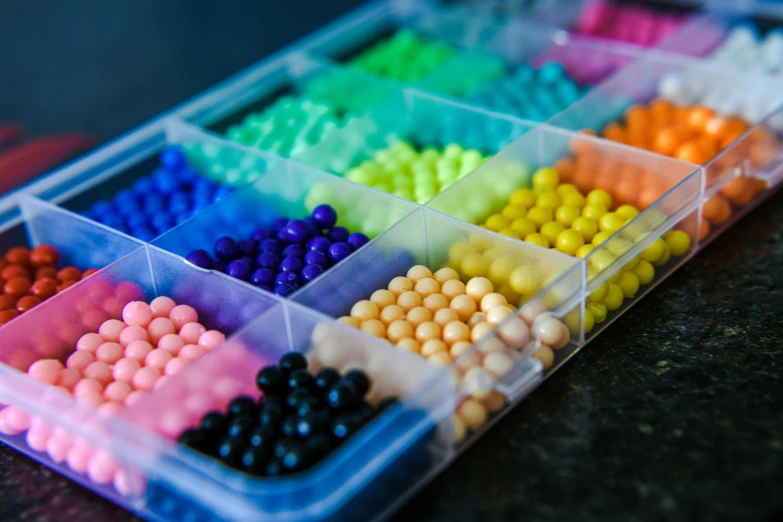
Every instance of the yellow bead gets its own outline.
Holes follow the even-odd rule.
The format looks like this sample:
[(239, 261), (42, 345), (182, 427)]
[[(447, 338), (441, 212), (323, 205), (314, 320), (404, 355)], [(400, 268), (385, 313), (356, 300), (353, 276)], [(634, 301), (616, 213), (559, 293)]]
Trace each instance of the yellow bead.
[(601, 301), (606, 297), (609, 287), (609, 283), (605, 282), (597, 287), (588, 297), (588, 301), (593, 302), (597, 302)]
[(517, 239), (521, 239), (521, 234), (515, 230), (511, 228), (505, 228), (498, 231), (499, 234), (503, 235)]
[(602, 231), (594, 235), (591, 242), (594, 246), (598, 246), (602, 245), (612, 237), (613, 232), (606, 231)]
[(553, 221), (553, 210), (549, 208), (543, 207), (533, 206), (528, 212), (526, 217), (535, 223), (537, 227), (542, 227), (545, 223)]
[(595, 248), (595, 246), (588, 244), (586, 244), (577, 249), (575, 256), (581, 259), (585, 259)]
[(623, 291), (618, 285), (614, 284), (609, 284), (609, 288), (605, 297), (602, 301), (606, 306), (609, 311), (613, 311), (618, 309), (622, 305), (624, 297)]
[(580, 208), (584, 207), (586, 202), (584, 197), (578, 192), (574, 191), (570, 191), (565, 193), (561, 193), (562, 205), (567, 206), (574, 206)]
[(603, 231), (615, 232), (619, 230), (625, 224), (625, 220), (621, 217), (615, 213), (610, 212), (603, 215), (599, 220), (599, 228)]
[(666, 244), (664, 240), (660, 238), (658, 238), (650, 244), (647, 248), (643, 250), (640, 256), (642, 259), (651, 263), (654, 263), (660, 259), (663, 255), (666, 249)]
[(622, 272), (623, 271), (619, 270), (618, 271), (612, 274), (607, 280), (608, 283), (612, 284), (616, 284), (620, 278)]
[(475, 252), (474, 248), (471, 247), (468, 243), (464, 242), (459, 242), (452, 245), (449, 249), (449, 260), (450, 264), (455, 265), (460, 265), (465, 257)]
[(512, 229), (520, 233), (521, 237), (526, 237), (527, 235), (535, 233), (537, 230), (537, 225), (531, 220), (523, 217), (514, 220), (511, 225)]
[(575, 206), (566, 206), (564, 205), (557, 208), (555, 212), (555, 217), (556, 221), (565, 227), (570, 227), (576, 219), (580, 217), (580, 209)]
[(569, 229), (561, 232), (557, 237), (555, 245), (558, 250), (569, 255), (574, 255), (584, 244), (584, 240), (578, 232)]
[(635, 257), (628, 263), (622, 268), (625, 270), (633, 270), (638, 266), (641, 259), (638, 255), (637, 257)]
[(556, 169), (549, 167), (544, 167), (539, 169), (533, 174), (532, 181), (533, 187), (539, 189), (547, 189), (554, 190), (559, 183), (560, 177)]
[(634, 206), (630, 205), (622, 205), (616, 209), (615, 213), (627, 221), (637, 216), (640, 212)]
[(625, 239), (620, 238), (616, 238), (611, 240), (607, 243), (606, 248), (613, 254), (618, 257), (620, 257), (633, 248), (633, 244)]
[(580, 233), (586, 242), (590, 242), (598, 230), (597, 222), (591, 218), (582, 216), (575, 219), (570, 227)]
[(639, 278), (632, 272), (623, 270), (617, 284), (622, 290), (625, 298), (633, 298), (639, 290), (640, 284)]
[(662, 266), (666, 264), (670, 260), (671, 256), (671, 250), (668, 244), (664, 243), (665, 247), (664, 248), (664, 254), (657, 260), (651, 263), (655, 266)]
[(687, 233), (681, 230), (672, 230), (668, 235), (665, 240), (670, 249), (673, 256), (678, 257), (685, 255), (689, 250), (691, 246), (691, 238)]
[(488, 262), (483, 257), (478, 254), (470, 254), (464, 258), (461, 264), (461, 270), (464, 275), (468, 277), (478, 277), (483, 276), (486, 274), (488, 267)]
[(562, 183), (557, 186), (556, 190), (558, 194), (562, 197), (569, 193), (574, 193), (579, 194), (578, 189), (574, 184), (566, 183)]
[(495, 286), (499, 286), (507, 282), (513, 270), (517, 267), (519, 263), (510, 257), (502, 256), (493, 260), (488, 272), (487, 277)]
[(509, 277), (509, 284), (513, 290), (521, 294), (527, 294), (529, 295), (535, 293), (538, 289), (537, 279), (531, 269), (525, 266), (521, 266), (514, 270)]
[(536, 206), (548, 208), (555, 210), (561, 205), (562, 201), (561, 197), (554, 191), (547, 191), (539, 194), (536, 200)]
[(527, 208), (532, 207), (535, 203), (537, 197), (535, 193), (531, 190), (527, 189), (517, 189), (510, 195), (509, 199), (509, 203), (513, 205)]
[(592, 312), (589, 308), (585, 308), (584, 313), (584, 330), (586, 334), (592, 331), (595, 325), (595, 318)]
[(615, 258), (611, 253), (604, 249), (593, 252), (589, 261), (592, 267), (599, 273), (600, 273), (607, 269), (611, 266), (615, 259)]
[(541, 234), (537, 233), (533, 233), (526, 236), (524, 240), (525, 242), (533, 244), (540, 246), (544, 248), (549, 248), (550, 246), (549, 242), (546, 237)]
[(544, 224), (540, 229), (540, 234), (544, 236), (547, 240), (550, 245), (555, 245), (558, 235), (564, 230), (563, 226), (555, 221), (551, 221)]
[(595, 323), (599, 323), (603, 322), (606, 318), (608, 312), (607, 308), (605, 304), (601, 302), (589, 302), (586, 306), (588, 310), (592, 313), (594, 317)]
[(640, 260), (639, 264), (633, 271), (637, 276), (639, 280), (641, 285), (645, 285), (650, 283), (654, 279), (655, 275), (655, 271), (653, 265), (647, 261), (643, 260)]
[(602, 216), (608, 212), (608, 210), (606, 206), (595, 204), (586, 204), (582, 210), (582, 216), (590, 218), (597, 222)]
[(590, 191), (587, 195), (586, 200), (588, 204), (594, 204), (601, 205), (607, 209), (611, 207), (612, 199), (608, 192), (600, 189)]
[(523, 207), (521, 207), (514, 205), (507, 205), (502, 212), (502, 216), (512, 222), (517, 219), (525, 217), (527, 209)]
[(510, 227), (510, 221), (502, 215), (498, 214), (494, 214), (487, 219), (484, 225), (491, 230), (496, 231), (496, 232), (502, 229)]

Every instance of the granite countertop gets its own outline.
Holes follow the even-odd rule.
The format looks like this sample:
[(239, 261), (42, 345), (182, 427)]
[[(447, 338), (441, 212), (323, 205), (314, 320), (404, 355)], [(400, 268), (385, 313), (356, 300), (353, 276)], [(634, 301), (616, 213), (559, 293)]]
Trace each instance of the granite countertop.
[[(783, 315), (783, 193), (779, 193), (707, 248), (636, 305), (509, 414), (394, 516), (393, 521), (554, 520), (783, 520)], [(98, 0), (52, 4), (44, 19), (29, 2), (11, 2), (0, 16), (0, 60), (12, 82), (0, 85), (0, 117), (25, 120), (33, 131), (88, 130), (104, 140), (147, 119), (360, 3), (356, 0), (321, 2), (291, 0), (273, 10), (259, 2), (236, 2), (225, 16), (218, 16), (212, 3), (181, 0), (166, 2), (143, 1), (106, 6)], [(6, 447), (0, 445), (0, 520), (59, 521), (127, 521), (139, 519)], [(259, 22), (274, 17), (274, 27)], [(298, 16), (306, 7), (313, 16)], [(224, 42), (218, 50), (210, 42)], [(212, 38), (191, 38), (208, 33)]]

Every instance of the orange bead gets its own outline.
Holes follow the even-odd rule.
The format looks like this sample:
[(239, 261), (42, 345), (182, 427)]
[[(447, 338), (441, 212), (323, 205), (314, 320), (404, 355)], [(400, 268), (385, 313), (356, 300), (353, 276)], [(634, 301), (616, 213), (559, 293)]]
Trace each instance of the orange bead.
[(638, 201), (640, 209), (644, 209), (654, 204), (659, 198), (665, 194), (666, 190), (661, 185), (655, 184), (655, 185), (647, 185), (639, 195), (639, 199)]
[(570, 181), (573, 178), (576, 171), (576, 162), (571, 158), (562, 158), (554, 164), (554, 168), (559, 172), (561, 181), (566, 182)]
[(657, 99), (650, 103), (649, 110), (653, 125), (659, 127), (669, 125), (674, 122), (675, 112), (675, 106), (670, 101), (662, 99)]
[(622, 143), (626, 143), (626, 134), (622, 126), (615, 122), (616, 123), (611, 123), (605, 127), (602, 133), (603, 137), (609, 140)]
[(732, 201), (741, 198), (746, 190), (748, 189), (748, 178), (742, 176), (738, 176), (733, 179), (725, 186), (720, 190), (721, 194)]
[(628, 144), (635, 147), (646, 150), (651, 148), (651, 144), (652, 140), (647, 128), (643, 128), (638, 130), (635, 129), (630, 131), (628, 137)]
[(699, 236), (701, 240), (703, 240), (708, 236), (711, 230), (711, 228), (709, 224), (706, 220), (702, 220), (701, 225), (700, 223)]
[(30, 249), (23, 247), (14, 247), (9, 249), (3, 258), (9, 263), (14, 264), (20, 264), (25, 265), (29, 263)]
[(707, 107), (698, 106), (691, 109), (688, 113), (686, 119), (686, 124), (688, 128), (695, 132), (704, 132), (707, 126), (707, 123), (716, 116), (713, 110)]
[(683, 141), (684, 137), (680, 126), (669, 126), (659, 130), (654, 137), (652, 145), (653, 151), (659, 154), (669, 156), (673, 156)]
[[(578, 156), (591, 153), (594, 149), (594, 144), (586, 140), (577, 138), (572, 141), (571, 146), (572, 152)], [(596, 136), (595, 131), (588, 129), (583, 129), (579, 132), (588, 136)]]
[(650, 116), (647, 109), (641, 105), (634, 105), (626, 111), (624, 118), (629, 131), (634, 132), (640, 130), (646, 130), (650, 124)]
[(731, 215), (731, 208), (727, 200), (721, 196), (716, 194), (716, 195), (707, 200), (703, 206), (703, 214), (706, 219), (715, 224), (719, 225), (728, 220)]
[(582, 168), (577, 170), (573, 179), (572, 182), (577, 188), (580, 192), (584, 193), (588, 192), (592, 189), (593, 181), (593, 173), (586, 169)]
[(617, 183), (613, 195), (618, 203), (636, 205), (638, 201), (640, 186), (638, 181), (625, 177)]
[(687, 162), (702, 165), (708, 161), (711, 156), (706, 156), (706, 153), (698, 142), (694, 141), (690, 141), (680, 146), (675, 153), (675, 158)]
[(771, 161), (776, 156), (776, 144), (773, 142), (758, 142), (750, 145), (750, 149), (749, 154), (752, 165), (757, 168), (761, 167)]
[(709, 137), (705, 136), (701, 136), (695, 140), (701, 148), (705, 156), (709, 159), (713, 158), (718, 152), (720, 150), (716, 141)]
[(30, 252), (29, 259), (31, 264), (36, 267), (51, 266), (57, 264), (59, 257), (59, 251), (54, 247), (47, 244), (42, 244), (33, 248)]

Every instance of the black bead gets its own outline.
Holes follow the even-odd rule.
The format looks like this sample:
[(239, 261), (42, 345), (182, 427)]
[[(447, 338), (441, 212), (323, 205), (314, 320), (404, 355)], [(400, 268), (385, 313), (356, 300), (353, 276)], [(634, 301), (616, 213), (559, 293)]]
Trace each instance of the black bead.
[(260, 475), (264, 474), (266, 469), (271, 452), (269, 447), (251, 447), (245, 451), (242, 457), (242, 467), (248, 472), (254, 475)]
[(369, 390), (371, 383), (371, 381), (364, 371), (356, 369), (350, 371), (344, 376), (344, 380), (349, 381), (354, 385), (360, 397), (364, 397)]
[(258, 426), (250, 433), (249, 442), (251, 446), (257, 447), (266, 446), (269, 450), (273, 447), (278, 435), (277, 429), (271, 426)]
[(283, 407), (280, 403), (274, 402), (265, 404), (258, 417), (260, 426), (268, 426), (277, 427), (285, 415), (285, 411)]
[(208, 442), (208, 436), (202, 429), (188, 429), (181, 434), (178, 438), (179, 443), (191, 448), (201, 451), (205, 448)]
[(397, 398), (391, 396), (383, 399), (378, 402), (376, 409), (376, 414), (379, 414), (389, 408), (395, 405), (399, 402)]
[(362, 426), (364, 422), (360, 414), (356, 413), (346, 413), (339, 416), (332, 424), (332, 435), (338, 440), (342, 441), (349, 437), (354, 433)]
[(238, 438), (247, 439), (256, 425), (255, 419), (249, 415), (242, 415), (234, 418), (230, 423), (228, 429), (227, 436), (233, 438)]
[(331, 438), (326, 432), (318, 432), (309, 437), (305, 441), (305, 447), (307, 448), (314, 460), (318, 460), (328, 454), (332, 447)]
[(289, 352), (282, 356), (279, 362), (279, 368), (284, 372), (289, 374), (298, 369), (306, 369), (308, 365), (306, 357), (301, 352)]
[(297, 424), (297, 434), (301, 437), (305, 438), (324, 430), (329, 426), (331, 419), (328, 412), (324, 410), (320, 410), (309, 414), (300, 418)]
[(284, 471), (282, 463), (279, 459), (274, 459), (269, 461), (266, 467), (265, 474), (268, 476), (277, 476), (282, 475)]
[(245, 443), (241, 439), (235, 438), (225, 438), (218, 447), (217, 455), (219, 459), (227, 465), (233, 467), (240, 467), (242, 456), (245, 450)]
[(287, 437), (292, 437), (296, 436), (297, 432), (297, 427), (299, 420), (299, 418), (295, 416), (288, 416), (281, 422), (280, 429), (282, 436)]
[(336, 369), (329, 367), (323, 367), (318, 373), (316, 377), (316, 386), (325, 393), (341, 379), (341, 375)]
[(273, 455), (277, 458), (281, 458), (293, 448), (297, 447), (298, 443), (294, 440), (289, 438), (282, 438), (278, 440), (273, 449)]
[(334, 409), (346, 409), (356, 405), (359, 399), (356, 389), (350, 381), (342, 380), (332, 388), (329, 391), (327, 395), (327, 401), (330, 407)]
[(302, 388), (298, 388), (291, 391), (286, 398), (286, 404), (287, 408), (294, 410), (298, 408), (299, 403), (307, 398), (312, 397), (309, 391)]
[(310, 461), (308, 451), (302, 446), (297, 446), (290, 449), (282, 458), (282, 464), (284, 469), (288, 471), (295, 471), (300, 470), (307, 466)]
[(284, 377), (280, 369), (274, 366), (268, 366), (259, 371), (256, 377), (256, 384), (259, 390), (263, 392), (267, 397), (285, 393), (286, 389)]
[(374, 417), (375, 413), (373, 408), (366, 400), (362, 400), (357, 409), (358, 412), (366, 422), (370, 420)]
[(323, 406), (321, 401), (311, 396), (309, 397), (305, 397), (299, 400), (296, 406), (295, 410), (296, 416), (303, 417), (315, 411), (321, 410)]
[(228, 413), (233, 416), (252, 415), (256, 412), (257, 407), (255, 402), (250, 396), (238, 396), (229, 403), (228, 409)]
[(203, 416), (201, 422), (201, 427), (208, 437), (214, 440), (219, 440), (225, 433), (228, 426), (228, 422), (225, 416), (220, 411), (211, 411)]
[(259, 412), (265, 407), (276, 407), (285, 408), (285, 397), (280, 395), (275, 395), (273, 396), (269, 396), (262, 399), (259, 404)]
[(288, 379), (288, 385), (290, 389), (294, 389), (303, 388), (312, 391), (316, 388), (315, 379), (311, 373), (305, 369), (298, 369), (291, 372)]

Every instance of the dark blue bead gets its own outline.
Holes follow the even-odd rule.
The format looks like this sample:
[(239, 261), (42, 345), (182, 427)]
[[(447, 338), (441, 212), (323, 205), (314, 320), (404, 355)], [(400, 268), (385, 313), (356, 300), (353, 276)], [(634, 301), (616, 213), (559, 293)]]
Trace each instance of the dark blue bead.
[(270, 285), (257, 285), (257, 289), (258, 288), (265, 291), (272, 292), (274, 291)]
[(299, 275), (293, 272), (281, 272), (276, 275), (275, 280), (275, 285), (286, 284), (297, 285), (300, 283), (300, 279)]
[(148, 226), (148, 216), (144, 214), (137, 213), (129, 216), (126, 219), (126, 224), (129, 229), (142, 228)]
[(128, 205), (128, 204), (133, 205), (137, 204), (137, 198), (131, 190), (127, 189), (123, 189), (116, 193), (113, 199), (115, 206), (119, 206)]
[(227, 262), (220, 260), (216, 260), (214, 263), (214, 269), (219, 271), (222, 272), (226, 272)]
[(279, 266), (280, 270), (286, 272), (290, 272), (299, 273), (302, 269), (304, 267), (304, 263), (298, 258), (294, 257), (285, 257), (281, 262)]
[(166, 201), (164, 196), (160, 193), (152, 192), (145, 197), (143, 201), (143, 210), (149, 214), (161, 212), (164, 210)]
[(305, 254), (304, 260), (307, 265), (316, 265), (329, 266), (330, 262), (329, 258), (327, 254), (320, 251), (314, 250)]
[(313, 251), (313, 250), (325, 252), (332, 242), (327, 238), (323, 236), (318, 236), (312, 238), (307, 244), (307, 249)]
[(278, 240), (270, 238), (271, 239), (266, 239), (261, 242), (259, 247), (260, 251), (265, 252), (279, 253), (282, 249), (282, 245)]
[(263, 285), (270, 286), (274, 283), (275, 275), (274, 270), (266, 268), (259, 268), (252, 273), (250, 280), (251, 283), (257, 286)]
[(320, 228), (331, 229), (336, 224), (337, 218), (337, 213), (331, 206), (323, 204), (325, 205), (320, 205), (315, 208), (312, 213), (312, 217), (315, 225)]
[(308, 217), (307, 217), (303, 220), (306, 224), (313, 234), (319, 233), (321, 230), (316, 224), (315, 220), (310, 216)]
[(251, 274), (253, 266), (251, 262), (246, 259), (242, 258), (230, 262), (227, 266), (226, 271), (227, 275), (244, 281), (248, 280)]
[(185, 155), (181, 149), (177, 147), (169, 146), (162, 150), (160, 154), (160, 163), (165, 167), (172, 170), (178, 170), (186, 164), (186, 159)]
[(101, 222), (105, 225), (109, 227), (117, 229), (124, 226), (123, 221), (121, 217), (115, 214), (109, 214), (102, 217)]
[(184, 183), (191, 184), (199, 177), (199, 173), (194, 168), (189, 165), (186, 165), (181, 168), (179, 172), (179, 176), (180, 180)]
[(154, 183), (150, 177), (143, 177), (134, 182), (133, 187), (133, 191), (138, 195), (143, 197), (147, 195), (154, 190)]
[(273, 229), (274, 227), (275, 232), (282, 230), (285, 227), (289, 220), (286, 218), (280, 218), (276, 220), (275, 220), (273, 224)]
[(336, 242), (329, 246), (328, 253), (329, 257), (334, 264), (344, 259), (351, 254), (351, 250), (350, 246), (346, 243), (340, 242)]
[(215, 253), (218, 259), (228, 261), (236, 258), (239, 254), (239, 250), (234, 240), (230, 237), (224, 236), (217, 240), (214, 247)]
[(169, 203), (169, 212), (174, 215), (181, 214), (186, 214), (190, 215), (191, 209), (189, 198), (185, 195), (185, 199), (172, 197)]
[(114, 209), (111, 203), (107, 201), (99, 201), (92, 206), (90, 212), (97, 217), (101, 215), (109, 214), (113, 213)]
[(282, 297), (286, 297), (296, 291), (296, 287), (290, 284), (283, 283), (275, 286), (274, 291), (275, 294)]
[(266, 268), (276, 270), (280, 262), (280, 259), (277, 253), (271, 252), (264, 252), (256, 258), (256, 264), (261, 268)]
[(253, 258), (255, 258), (258, 253), (258, 242), (251, 240), (242, 240), (237, 242), (238, 249), (241, 255)]
[(310, 282), (324, 272), (325, 270), (322, 265), (316, 264), (311, 264), (306, 266), (302, 269), (301, 274), (302, 279), (306, 282)]
[(145, 227), (140, 227), (142, 228), (131, 229), (131, 235), (142, 241), (150, 241), (156, 237), (157, 237), (155, 233), (153, 233), (150, 229)]
[(208, 201), (204, 201), (196, 199), (194, 199), (193, 204), (191, 211), (191, 214), (194, 215), (208, 207), (211, 203)]
[(188, 254), (187, 261), (198, 267), (205, 269), (212, 269), (214, 266), (213, 260), (209, 253), (204, 250), (194, 250)]
[(292, 243), (301, 244), (305, 243), (310, 237), (310, 229), (304, 221), (300, 220), (290, 220), (282, 230), (283, 236), (284, 239)]
[(215, 202), (221, 199), (229, 194), (233, 191), (232, 187), (224, 185), (217, 187), (212, 196), (212, 201)]
[(191, 217), (191, 211), (186, 211), (188, 212), (184, 212), (176, 214), (174, 218), (175, 223), (178, 225), (182, 223)]
[(261, 242), (268, 238), (272, 237), (272, 232), (266, 229), (259, 228), (254, 231), (251, 237), (251, 239), (256, 241)]
[(205, 193), (211, 195), (215, 189), (215, 183), (208, 179), (203, 177), (199, 176), (192, 183), (192, 189), (194, 193)]
[(293, 244), (288, 246), (284, 249), (282, 253), (284, 257), (292, 257), (301, 258), (306, 253), (306, 249), (301, 245)]
[(369, 242), (369, 238), (365, 235), (361, 233), (357, 232), (349, 235), (346, 242), (354, 251), (355, 250), (363, 246)]
[(330, 240), (342, 242), (346, 241), (349, 236), (349, 232), (343, 227), (335, 227), (329, 232), (328, 236)]
[(138, 201), (129, 201), (122, 204), (115, 205), (116, 213), (121, 216), (126, 217), (136, 214), (140, 212), (140, 207)]
[(156, 189), (165, 194), (171, 193), (178, 189), (179, 185), (179, 181), (176, 174), (164, 168), (158, 168), (153, 172), (152, 176)]
[(150, 224), (151, 228), (159, 233), (169, 230), (173, 225), (172, 217), (168, 214), (162, 213), (161, 214), (157, 214), (150, 219)]

